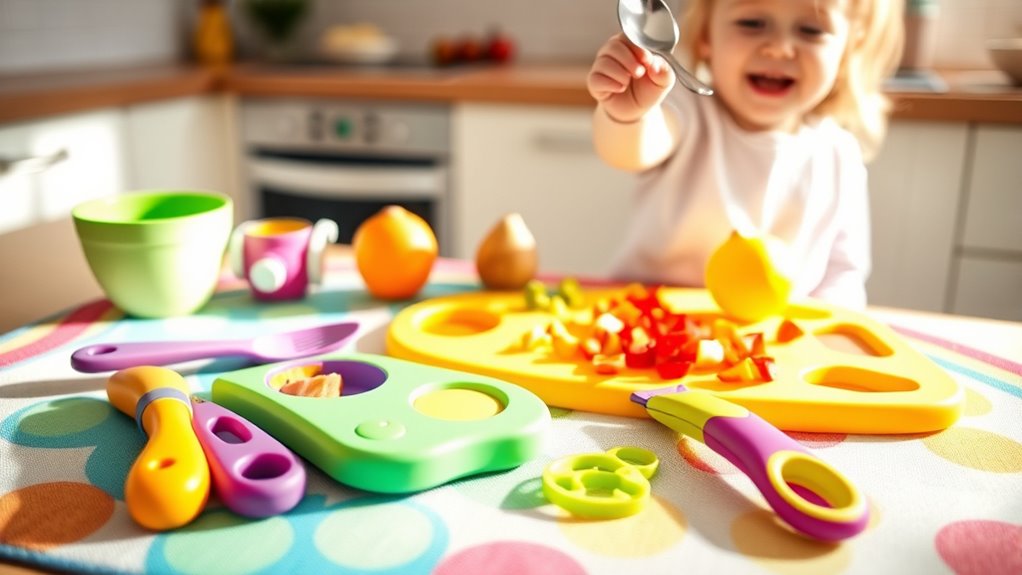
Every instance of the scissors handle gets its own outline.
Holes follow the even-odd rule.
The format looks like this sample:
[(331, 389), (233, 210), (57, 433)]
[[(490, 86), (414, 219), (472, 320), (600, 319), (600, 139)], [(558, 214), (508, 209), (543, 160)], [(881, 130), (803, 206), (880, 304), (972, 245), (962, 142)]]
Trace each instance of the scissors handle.
[[(699, 440), (731, 462), (750, 478), (778, 516), (799, 532), (819, 540), (836, 541), (856, 535), (864, 529), (868, 521), (868, 505), (858, 489), (840, 472), (768, 422), (741, 406), (700, 390), (689, 390), (650, 398), (646, 405), (655, 418), (682, 432)], [(682, 418), (666, 416), (682, 413)]]
[(287, 448), (271, 436), (244, 418), (217, 404), (193, 398), (193, 427), (208, 461), (213, 483), (220, 498), (228, 508), (240, 515), (251, 517), (265, 517), (285, 513), (294, 507), (304, 495), (307, 475), (301, 461)]

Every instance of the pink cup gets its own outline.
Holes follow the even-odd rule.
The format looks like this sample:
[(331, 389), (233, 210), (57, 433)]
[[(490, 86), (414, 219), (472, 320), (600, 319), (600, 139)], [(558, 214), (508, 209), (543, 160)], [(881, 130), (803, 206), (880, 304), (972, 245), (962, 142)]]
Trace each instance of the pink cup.
[(320, 219), (314, 226), (310, 221), (300, 218), (269, 218), (242, 223), (232, 233), (229, 250), (233, 271), (237, 276), (248, 280), (254, 297), (259, 300), (274, 301), (300, 299), (306, 296), (308, 285), (321, 283), (322, 262), (326, 246), (338, 238), (338, 226), (330, 219)]

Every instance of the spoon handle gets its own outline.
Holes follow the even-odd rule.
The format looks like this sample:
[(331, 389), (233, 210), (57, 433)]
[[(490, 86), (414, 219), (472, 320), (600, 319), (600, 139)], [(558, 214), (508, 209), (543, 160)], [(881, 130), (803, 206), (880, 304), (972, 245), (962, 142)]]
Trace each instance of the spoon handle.
[(141, 342), (98, 344), (85, 347), (74, 352), (71, 357), (72, 368), (80, 372), (91, 373), (117, 370), (140, 365), (166, 365), (186, 361), (229, 355), (247, 355), (250, 351), (243, 341), (214, 341), (175, 342)]
[(671, 53), (664, 51), (656, 51), (655, 53), (665, 60), (671, 66), (675, 73), (677, 80), (682, 86), (699, 95), (708, 96), (713, 95), (714, 90), (702, 82), (680, 64), (675, 57)]

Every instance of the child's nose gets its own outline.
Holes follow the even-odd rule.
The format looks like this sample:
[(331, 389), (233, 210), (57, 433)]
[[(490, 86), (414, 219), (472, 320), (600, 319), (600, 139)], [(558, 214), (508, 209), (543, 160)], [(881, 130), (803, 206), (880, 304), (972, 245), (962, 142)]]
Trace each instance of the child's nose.
[(789, 59), (795, 56), (795, 44), (790, 35), (782, 32), (778, 32), (769, 36), (765, 41), (761, 49), (761, 53), (765, 56), (776, 59)]

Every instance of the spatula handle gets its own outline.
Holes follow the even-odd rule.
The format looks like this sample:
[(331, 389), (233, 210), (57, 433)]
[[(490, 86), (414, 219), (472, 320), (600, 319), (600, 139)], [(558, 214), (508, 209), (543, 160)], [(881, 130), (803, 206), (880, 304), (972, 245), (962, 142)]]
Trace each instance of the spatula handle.
[(162, 366), (180, 362), (227, 355), (246, 355), (249, 349), (235, 341), (204, 341), (176, 342), (144, 342), (97, 344), (78, 349), (71, 355), (71, 366), (79, 372), (91, 373), (118, 370), (141, 365)]
[(191, 415), (187, 386), (180, 374), (164, 368), (145, 366), (119, 371), (111, 376), (107, 384), (107, 394), (112, 406), (135, 419), (148, 436), (147, 443), (130, 470), (125, 483), (125, 500), (130, 516), (143, 527), (158, 531), (176, 528), (189, 523), (203, 510), (209, 494), (210, 474), (206, 458), (191, 425)]
[(246, 419), (215, 403), (202, 401), (193, 403), (193, 427), (209, 463), (213, 482), (221, 500), (234, 512), (247, 517), (266, 517), (284, 513), (293, 508), (305, 494), (306, 474), (301, 461), (285, 446)]

